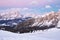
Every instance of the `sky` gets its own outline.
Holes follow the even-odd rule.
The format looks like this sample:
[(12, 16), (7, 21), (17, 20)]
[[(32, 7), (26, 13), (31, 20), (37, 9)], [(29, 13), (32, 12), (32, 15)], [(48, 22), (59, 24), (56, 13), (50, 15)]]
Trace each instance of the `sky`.
[(46, 12), (55, 11), (55, 12), (59, 10), (60, 10), (60, 0), (0, 0), (0, 10), (4, 10), (10, 8), (21, 8), (26, 11), (22, 11), (24, 12), (29, 12), (34, 13), (32, 12), (37, 13), (42, 13)]

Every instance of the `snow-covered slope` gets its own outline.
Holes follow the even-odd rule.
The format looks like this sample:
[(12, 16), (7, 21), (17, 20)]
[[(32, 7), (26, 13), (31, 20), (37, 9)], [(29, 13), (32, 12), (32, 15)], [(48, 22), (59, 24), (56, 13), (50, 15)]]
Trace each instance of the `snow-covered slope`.
[(18, 34), (13, 33), (5, 31), (0, 30), (0, 40), (60, 40), (60, 30), (55, 28), (53, 29), (51, 29), (47, 31), (39, 31), (31, 33)]

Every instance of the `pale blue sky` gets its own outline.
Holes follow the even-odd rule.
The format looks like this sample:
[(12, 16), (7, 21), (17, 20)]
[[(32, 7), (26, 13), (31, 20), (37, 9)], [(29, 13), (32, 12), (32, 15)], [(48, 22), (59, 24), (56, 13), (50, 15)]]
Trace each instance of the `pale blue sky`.
[(0, 10), (5, 10), (9, 8), (29, 8), (27, 10), (23, 11), (20, 12), (25, 13), (29, 13), (27, 12), (36, 13), (42, 13), (46, 12), (55, 11), (55, 12), (59, 10), (60, 8), (60, 0), (0, 0)]

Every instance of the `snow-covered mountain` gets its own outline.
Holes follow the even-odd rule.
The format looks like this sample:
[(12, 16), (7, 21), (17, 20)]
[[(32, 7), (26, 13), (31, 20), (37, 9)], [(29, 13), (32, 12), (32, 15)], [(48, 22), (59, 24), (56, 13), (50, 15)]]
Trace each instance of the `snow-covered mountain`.
[(0, 26), (3, 25), (3, 26), (6, 25), (10, 25), (8, 26), (12, 25), (11, 26), (13, 25), (17, 25), (18, 22), (22, 22), (25, 18), (24, 19), (21, 13), (20, 15), (20, 11), (17, 7), (17, 10), (16, 8), (13, 8), (5, 10), (2, 12), (0, 12)]
[(8, 20), (17, 18), (21, 18), (22, 16), (19, 11), (18, 9), (8, 9), (10, 10), (6, 10), (0, 13), (0, 20)]
[(47, 25), (48, 26), (53, 25), (57, 25), (60, 20), (60, 12), (58, 11), (59, 12), (54, 13), (56, 12), (50, 12), (44, 15), (42, 15), (39, 17), (35, 18), (35, 24), (34, 22), (33, 26), (38, 26)]

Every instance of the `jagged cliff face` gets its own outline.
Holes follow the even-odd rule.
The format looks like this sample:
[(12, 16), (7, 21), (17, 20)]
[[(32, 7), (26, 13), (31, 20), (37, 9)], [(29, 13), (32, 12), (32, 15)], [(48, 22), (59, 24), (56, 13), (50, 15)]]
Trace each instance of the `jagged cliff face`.
[(50, 13), (43, 15), (42, 16), (35, 19), (35, 24), (34, 22), (33, 26), (42, 25), (40, 24), (45, 25), (49, 25), (54, 24), (52, 25), (57, 25), (58, 21), (60, 21), (60, 12), (55, 12), (57, 13), (53, 12), (50, 12)]

